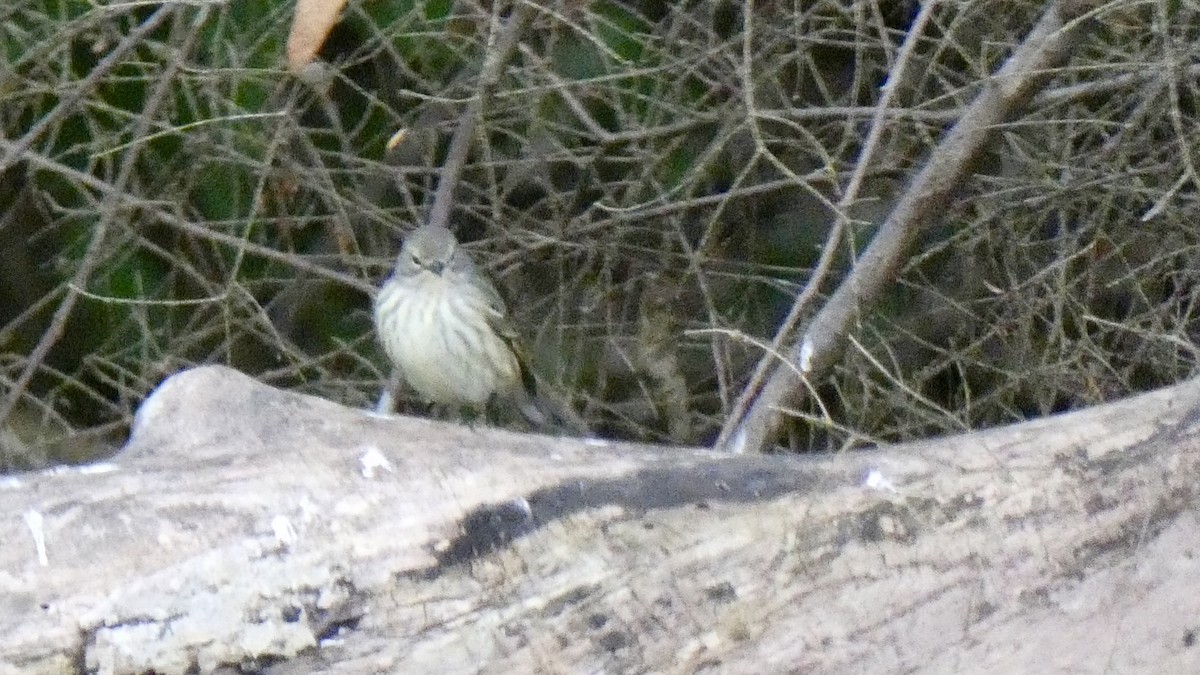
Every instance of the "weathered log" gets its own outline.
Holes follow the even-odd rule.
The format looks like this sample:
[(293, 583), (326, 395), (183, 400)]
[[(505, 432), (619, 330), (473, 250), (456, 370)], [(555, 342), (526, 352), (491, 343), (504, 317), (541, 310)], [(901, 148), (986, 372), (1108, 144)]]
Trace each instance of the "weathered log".
[(730, 456), (689, 448), (656, 447), (523, 435), (408, 418), (380, 418), (315, 398), (278, 391), (225, 368), (208, 366), (172, 376), (142, 406), (129, 444), (110, 464), (11, 477), (0, 483), (0, 601), (0, 672), (178, 673), (239, 667), (268, 672), (730, 672), (1200, 672), (1200, 520), (1197, 513), (1200, 380), (1090, 410), (954, 438), (823, 457)]

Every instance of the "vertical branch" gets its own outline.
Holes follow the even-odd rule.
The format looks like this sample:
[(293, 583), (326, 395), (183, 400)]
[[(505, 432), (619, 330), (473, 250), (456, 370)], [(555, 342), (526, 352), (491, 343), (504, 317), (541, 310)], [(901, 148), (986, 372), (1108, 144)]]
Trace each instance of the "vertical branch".
[(493, 31), (480, 73), (478, 91), (460, 117), (441, 171), (433, 205), (427, 222), (432, 226), (448, 227), (452, 206), (452, 200), (463, 170), (475, 130), (481, 117), (485, 102), (499, 82), (503, 69), (516, 47), (520, 33), (530, 14), (527, 1), (517, 0), (506, 22), (497, 33)]

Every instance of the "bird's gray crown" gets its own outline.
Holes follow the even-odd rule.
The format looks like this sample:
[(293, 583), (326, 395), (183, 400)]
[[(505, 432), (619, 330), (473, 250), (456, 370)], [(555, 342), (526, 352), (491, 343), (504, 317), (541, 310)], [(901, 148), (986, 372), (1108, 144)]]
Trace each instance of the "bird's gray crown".
[(434, 227), (426, 225), (416, 229), (407, 237), (402, 247), (398, 268), (409, 273), (414, 273), (422, 268), (430, 270), (438, 274), (454, 262), (458, 247), (458, 241), (450, 230), (444, 227)]

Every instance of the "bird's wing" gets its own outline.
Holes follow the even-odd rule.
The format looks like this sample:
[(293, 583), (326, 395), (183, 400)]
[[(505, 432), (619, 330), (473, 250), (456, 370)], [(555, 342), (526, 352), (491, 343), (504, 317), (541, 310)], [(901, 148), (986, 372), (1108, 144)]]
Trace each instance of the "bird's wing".
[(517, 359), (522, 387), (528, 397), (525, 401), (518, 400), (518, 405), (527, 419), (537, 427), (542, 428), (547, 426), (563, 428), (583, 436), (589, 433), (587, 424), (566, 402), (553, 395), (540, 385), (531, 368), (529, 355), (524, 348), (524, 344), (512, 323), (503, 296), (486, 276), (473, 270), (467, 276), (491, 309), (489, 323), (497, 335), (501, 337)]
[(512, 324), (504, 298), (493, 283), (482, 273), (476, 269), (473, 262), (468, 259), (461, 263), (460, 271), (482, 297), (490, 310), (488, 319), (490, 325), (495, 332), (506, 344), (516, 357), (518, 364), (522, 386), (530, 396), (537, 395), (537, 383), (529, 364), (529, 355), (523, 348), (521, 339)]

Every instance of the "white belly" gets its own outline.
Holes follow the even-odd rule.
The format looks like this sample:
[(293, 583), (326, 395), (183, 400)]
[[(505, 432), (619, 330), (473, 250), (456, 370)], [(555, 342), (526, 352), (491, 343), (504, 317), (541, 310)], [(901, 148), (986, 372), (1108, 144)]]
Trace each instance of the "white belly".
[(510, 348), (490, 327), (486, 300), (471, 292), (452, 292), (446, 279), (429, 274), (420, 280), (420, 293), (413, 288), (416, 280), (410, 279), (403, 284), (393, 278), (387, 281), (376, 300), (374, 316), (378, 334), (385, 351), (409, 385), (426, 400), (439, 404), (483, 406), (494, 393), (507, 394), (519, 384), (519, 365)]

